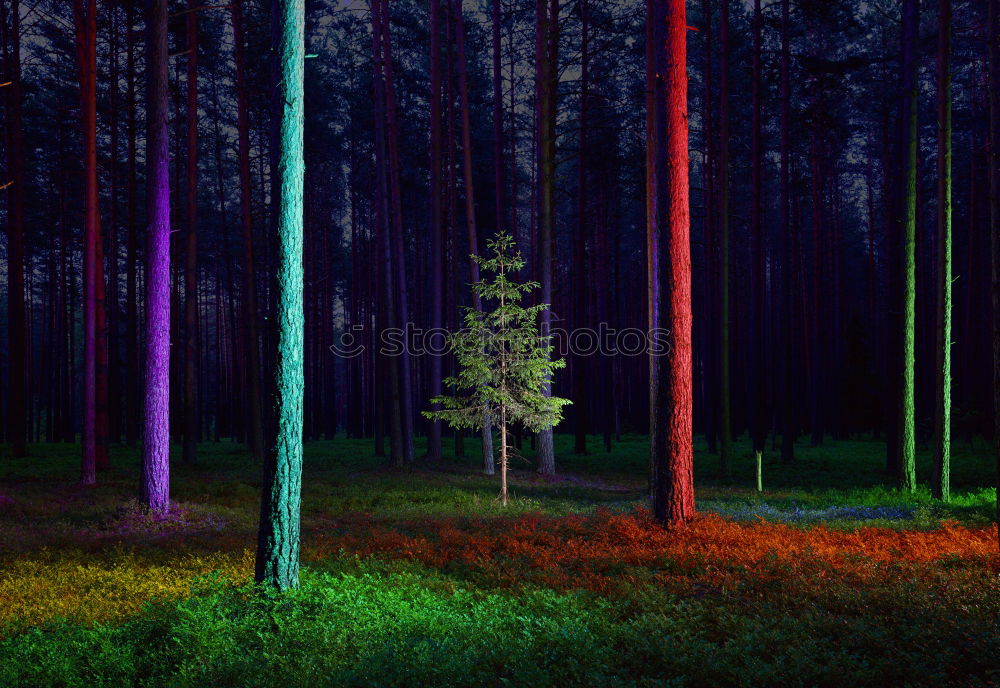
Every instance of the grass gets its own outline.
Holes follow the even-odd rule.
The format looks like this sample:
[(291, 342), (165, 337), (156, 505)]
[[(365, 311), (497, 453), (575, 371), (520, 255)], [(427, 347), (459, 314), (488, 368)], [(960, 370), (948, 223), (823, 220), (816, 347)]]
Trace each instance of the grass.
[[(877, 441), (843, 441), (802, 449), (794, 466), (765, 459), (763, 493), (756, 493), (750, 448), (739, 443), (728, 481), (718, 474), (717, 458), (696, 447), (699, 519), (683, 529), (666, 531), (652, 524), (644, 507), (646, 448), (644, 437), (624, 436), (609, 455), (594, 437), (589, 455), (572, 454), (572, 437), (557, 436), (558, 479), (544, 479), (530, 471), (531, 451), (515, 468), (512, 504), (504, 510), (496, 500), (497, 480), (478, 474), (473, 441), (466, 441), (467, 458), (394, 471), (372, 452), (371, 441), (341, 439), (307, 444), (303, 484), (303, 586), (291, 595), (275, 596), (251, 584), (260, 473), (239, 444), (201, 444), (198, 466), (173, 465), (172, 495), (177, 507), (168, 519), (151, 519), (132, 499), (138, 490), (138, 456), (132, 448), (114, 448), (112, 464), (93, 489), (77, 486), (79, 446), (38, 444), (25, 459), (0, 458), (0, 686), (433, 686), (997, 685), (1000, 681), (1000, 574), (989, 447), (955, 445), (952, 503), (934, 502), (925, 488), (910, 496), (893, 490)], [(920, 452), (919, 475), (930, 475), (929, 455)]]

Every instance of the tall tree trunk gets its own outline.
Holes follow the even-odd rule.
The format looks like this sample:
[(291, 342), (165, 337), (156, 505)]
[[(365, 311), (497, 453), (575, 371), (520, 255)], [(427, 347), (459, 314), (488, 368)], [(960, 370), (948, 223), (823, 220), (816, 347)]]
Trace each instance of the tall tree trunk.
[(729, 33), (729, 0), (721, 0), (719, 38), (721, 46), (720, 77), (719, 152), (719, 207), (718, 211), (720, 264), (719, 275), (719, 304), (720, 332), (719, 405), (720, 471), (724, 477), (729, 475), (732, 451), (731, 426), (730, 346), (729, 297), (729, 191), (729, 62), (730, 56)]
[(916, 488), (915, 451), (915, 410), (914, 399), (916, 271), (915, 250), (916, 234), (918, 119), (917, 102), (919, 89), (917, 60), (919, 19), (918, 0), (904, 0), (902, 34), (902, 114), (900, 122), (902, 129), (902, 142), (905, 149), (902, 278), (902, 326), (899, 335), (901, 339), (902, 366), (899, 387), (900, 392), (899, 415), (901, 450), (898, 480), (901, 489), (912, 493)]
[[(442, 194), (441, 181), (441, 108), (442, 88), (440, 70), (440, 0), (430, 0), (430, 182), (431, 204), (431, 331), (442, 331), (444, 310), (443, 297), (444, 286)], [(429, 429), (427, 459), (433, 463), (441, 460), (442, 422), (436, 418), (430, 422)], [(442, 356), (432, 354), (430, 362), (430, 397), (434, 398), (442, 395)], [(440, 404), (432, 404), (432, 411), (440, 410)]]
[(108, 440), (117, 443), (121, 440), (121, 398), (119, 336), (120, 329), (119, 322), (119, 188), (118, 183), (119, 129), (118, 108), (119, 86), (118, 37), (119, 29), (117, 3), (112, 0), (105, 3), (109, 14), (109, 51), (110, 73), (109, 96), (110, 126), (109, 203), (109, 252), (107, 286), (107, 348), (109, 362), (107, 383), (108, 393)]
[[(399, 133), (393, 63), (389, 26), (389, 6), (387, 0), (381, 0), (381, 10), (375, 14), (381, 18), (378, 24), (381, 36), (384, 79), (386, 135), (388, 158), (388, 171), (392, 250), (397, 290), (398, 326), (405, 331), (410, 323), (410, 310), (408, 305), (404, 230), (403, 225), (400, 174), (400, 160), (398, 148)], [(400, 377), (400, 395), (404, 459), (408, 464), (414, 461), (414, 435), (412, 373), (409, 347), (405, 345), (399, 357)]]
[[(463, 161), (463, 176), (465, 191), (466, 218), (469, 252), (474, 255), (478, 255), (478, 247), (473, 176), (472, 139), (469, 96), (462, 1), (453, 3), (453, 14), (455, 23), (460, 101), (461, 105)], [(486, 414), (481, 432), (485, 475), (493, 475), (495, 471), (492, 441), (492, 422)], [(479, 281), (479, 266), (475, 261), (470, 259), (470, 275), (472, 284)], [(479, 294), (473, 289), (473, 308), (482, 313), (482, 304)]]
[(791, 102), (790, 58), (790, 0), (782, 0), (781, 49), (781, 107), (780, 124), (781, 130), (780, 209), (781, 235), (783, 239), (785, 264), (782, 268), (783, 315), (784, 319), (782, 337), (783, 357), (784, 361), (781, 458), (784, 463), (791, 463), (795, 460), (794, 445), (797, 432), (794, 382), (796, 374), (793, 334), (793, 303), (794, 299), (792, 274), (793, 256), (793, 242), (790, 212)]
[[(8, 364), (9, 386), (7, 438), (15, 458), (26, 455), (27, 428), (27, 409), (26, 396), (28, 388), (26, 357), (27, 351), (25, 300), (24, 247), (24, 188), (25, 184), (22, 123), (22, 84), (21, 77), (19, 0), (11, 0), (10, 51), (4, 41), (7, 77), (10, 82), (7, 95), (8, 129), (7, 161), (10, 178), (7, 219), (8, 273)], [(6, 24), (6, 17), (0, 16), (0, 20)]]
[[(556, 138), (556, 90), (558, 83), (558, 30), (559, 0), (536, 0), (536, 83), (538, 143), (538, 260), (536, 271), (539, 276), (541, 302), (549, 306), (542, 311), (540, 319), (540, 335), (544, 338), (551, 335), (552, 280), (554, 205), (554, 189)], [(538, 473), (552, 476), (555, 472), (553, 430), (550, 426), (537, 434), (537, 455)], [(551, 380), (542, 391), (547, 396), (551, 395)]]
[(243, 248), (243, 291), (244, 323), (246, 355), (247, 406), (249, 425), (247, 436), (249, 448), (253, 457), (260, 460), (264, 457), (263, 422), (260, 398), (262, 392), (260, 364), (260, 347), (257, 324), (257, 304), (253, 233), (250, 162), (250, 146), (248, 89), (246, 73), (245, 44), (242, 10), (242, 0), (233, 0), (230, 5), (234, 37), (234, 59), (237, 102), (237, 126), (238, 132), (241, 221)]
[(952, 178), (951, 29), (952, 17), (951, 0), (939, 0), (938, 52), (937, 61), (937, 124), (938, 128), (937, 191), (938, 296), (936, 358), (935, 431), (933, 496), (948, 502), (950, 498), (951, 383), (952, 278)]
[[(398, 274), (393, 268), (388, 169), (390, 164), (386, 137), (385, 94), (383, 46), (378, 26), (379, 0), (372, 2), (372, 32), (374, 69), (375, 125), (376, 152), (375, 157), (377, 179), (376, 198), (376, 218), (382, 294), (378, 301), (381, 314), (382, 331), (398, 328), (396, 300)], [(406, 461), (404, 447), (401, 399), (401, 383), (399, 357), (381, 353), (382, 363), (383, 409), (388, 402), (389, 416), (390, 460), (395, 467), (402, 467)], [(388, 400), (384, 395), (387, 386)]]
[(656, 434), (651, 439), (653, 515), (659, 523), (681, 523), (694, 517), (692, 395), (691, 282), (687, 105), (686, 13), (684, 0), (647, 0), (647, 37), (652, 39), (651, 59), (646, 63), (647, 83), (655, 92), (648, 94), (653, 114), (646, 119), (652, 126), (647, 132), (647, 147), (654, 149), (647, 159), (647, 190), (653, 197), (647, 204), (647, 249), (649, 253), (649, 309), (651, 318), (670, 331), (671, 345), (665, 354), (651, 353), (650, 360), (662, 358), (657, 365), (651, 365), (650, 394), (650, 422)]
[[(587, 151), (590, 52), (589, 41), (589, 0), (580, 0), (581, 30), (581, 86), (578, 143), (578, 183), (577, 230), (573, 245), (573, 327), (581, 330), (585, 327), (588, 302), (587, 271), (585, 266), (586, 240), (589, 231), (587, 201), (589, 193), (587, 171), (588, 158)], [(573, 399), (575, 434), (575, 453), (587, 454), (587, 433), (589, 421), (589, 386), (587, 378), (588, 367), (582, 354), (574, 352), (573, 369)]]
[(170, 209), (167, 0), (146, 0), (147, 64), (147, 201), (146, 344), (144, 365), (146, 377), (145, 387), (142, 501), (154, 513), (165, 513), (169, 508), (169, 458), (170, 436), (169, 428), (170, 312)]
[(754, 0), (753, 29), (753, 49), (751, 173), (751, 243), (752, 257), (751, 274), (753, 307), (752, 338), (753, 359), (751, 364), (753, 373), (751, 404), (751, 436), (753, 448), (759, 464), (765, 445), (767, 430), (767, 391), (765, 386), (766, 342), (764, 314), (765, 308), (765, 272), (762, 194), (762, 28), (761, 0)]
[(81, 482), (86, 485), (96, 484), (96, 471), (99, 463), (98, 434), (98, 396), (97, 392), (99, 319), (98, 314), (99, 303), (98, 284), (99, 280), (100, 232), (97, 166), (96, 117), (96, 0), (74, 0), (74, 15), (81, 96), (84, 172), (84, 307), (83, 448)]
[(127, 48), (126, 63), (126, 90), (127, 112), (126, 125), (127, 149), (127, 184), (126, 199), (127, 209), (126, 270), (126, 380), (125, 389), (126, 441), (129, 446), (135, 445), (139, 435), (138, 424), (141, 410), (139, 372), (139, 335), (137, 282), (138, 244), (137, 209), (137, 137), (135, 72), (134, 7), (132, 3), (125, 3)]
[(182, 460), (188, 464), (195, 464), (199, 434), (198, 401), (198, 360), (199, 356), (197, 306), (198, 283), (197, 278), (197, 220), (198, 158), (198, 132), (197, 19), (199, 0), (188, 0), (186, 19), (187, 62), (186, 77), (187, 150), (186, 157), (186, 210), (187, 220), (185, 268), (185, 319), (184, 330), (185, 342), (184, 395), (184, 431)]
[(717, 416), (718, 410), (716, 399), (717, 392), (716, 351), (715, 331), (716, 293), (716, 195), (715, 184), (716, 165), (713, 109), (712, 105), (714, 84), (713, 73), (712, 0), (702, 0), (703, 28), (705, 39), (705, 56), (703, 78), (703, 134), (705, 150), (704, 157), (704, 247), (705, 281), (704, 285), (706, 318), (702, 336), (704, 353), (702, 359), (705, 418), (705, 432), (709, 453), (715, 454), (718, 450)]
[(997, 477), (997, 520), (1000, 524), (1000, 0), (991, 0), (989, 8), (989, 90), (990, 172), (990, 213), (992, 305), (993, 323), (992, 349), (993, 355), (993, 435)]
[(276, 277), (277, 358), (275, 368), (273, 410), (276, 418), (277, 434), (265, 460), (255, 579), (281, 590), (297, 587), (299, 567), (300, 500), (302, 464), (304, 375), (303, 362), (304, 327), (303, 284), (303, 183), (304, 164), (303, 145), (304, 105), (305, 9), (304, 0), (277, 0), (276, 34), (273, 38), (279, 69), (278, 102), (282, 103), (279, 115), (278, 179), (280, 204), (279, 208)]

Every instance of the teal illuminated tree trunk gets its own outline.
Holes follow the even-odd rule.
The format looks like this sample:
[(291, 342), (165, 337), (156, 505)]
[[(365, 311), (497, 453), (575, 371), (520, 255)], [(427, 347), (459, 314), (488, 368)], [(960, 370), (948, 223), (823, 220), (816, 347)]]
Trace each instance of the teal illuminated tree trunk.
[(905, 0), (903, 7), (902, 46), (902, 66), (901, 140), (904, 156), (903, 181), (901, 331), (901, 374), (899, 380), (899, 438), (900, 446), (898, 472), (899, 489), (913, 492), (916, 488), (915, 451), (915, 402), (914, 398), (916, 262), (915, 257), (916, 222), (918, 120), (917, 104), (919, 85), (918, 81), (917, 38), (919, 21), (918, 0)]
[(303, 419), (304, 361), (303, 254), (303, 207), (304, 49), (305, 17), (304, 0), (277, 0), (274, 42), (278, 65), (277, 102), (281, 104), (279, 119), (278, 189), (279, 193), (277, 256), (275, 282), (277, 290), (276, 303), (277, 339), (273, 409), (276, 422), (276, 437), (265, 458), (255, 578), (280, 590), (296, 587), (298, 582)]
[(951, 33), (952, 15), (951, 0), (940, 0), (937, 75), (938, 100), (937, 117), (938, 134), (937, 187), (938, 214), (937, 218), (938, 268), (938, 311), (937, 315), (935, 427), (933, 496), (948, 502), (950, 495), (951, 376), (952, 284), (952, 176)]

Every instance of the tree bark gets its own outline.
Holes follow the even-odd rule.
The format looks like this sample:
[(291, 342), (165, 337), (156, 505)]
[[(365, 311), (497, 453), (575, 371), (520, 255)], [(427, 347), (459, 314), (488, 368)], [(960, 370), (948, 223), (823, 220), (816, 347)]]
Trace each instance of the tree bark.
[(197, 306), (198, 281), (197, 276), (197, 229), (198, 143), (197, 9), (199, 0), (188, 0), (188, 10), (186, 14), (186, 40), (187, 44), (186, 85), (187, 142), (186, 165), (186, 215), (187, 223), (184, 285), (185, 289), (185, 317), (184, 332), (185, 338), (184, 399), (184, 431), (182, 460), (188, 464), (195, 464), (199, 434), (198, 401), (198, 360), (199, 356)]
[[(431, 331), (442, 332), (444, 310), (443, 297), (444, 285), (442, 196), (441, 181), (441, 108), (442, 88), (440, 72), (440, 0), (430, 0), (430, 183), (431, 205)], [(442, 422), (436, 419), (431, 421), (429, 426), (427, 459), (431, 462), (441, 461)], [(442, 356), (432, 354), (430, 362), (430, 397), (434, 398), (442, 395)], [(432, 410), (440, 411), (440, 404), (432, 404)]]
[[(536, 0), (536, 83), (538, 142), (538, 264), (535, 269), (539, 277), (541, 302), (550, 306), (541, 312), (539, 334), (544, 338), (551, 336), (552, 272), (552, 259), (554, 208), (554, 189), (556, 138), (556, 91), (558, 83), (558, 36), (559, 0)], [(547, 428), (537, 433), (537, 456), (538, 472), (544, 475), (555, 475), (555, 461), (552, 428)], [(547, 396), (551, 395), (551, 380), (542, 391)]]
[(765, 386), (766, 342), (764, 314), (765, 308), (765, 271), (762, 196), (762, 63), (762, 28), (763, 20), (760, 0), (755, 0), (752, 22), (753, 32), (753, 47), (751, 173), (751, 244), (752, 258), (751, 273), (753, 312), (752, 333), (752, 359), (751, 432), (752, 447), (759, 461), (765, 446), (767, 431), (767, 391)]
[[(19, 0), (11, 0), (10, 49), (4, 44), (7, 77), (10, 82), (7, 96), (8, 128), (7, 163), (10, 176), (9, 180), (7, 221), (8, 271), (8, 361), (9, 387), (7, 441), (11, 444), (12, 456), (23, 457), (27, 452), (27, 401), (28, 379), (25, 296), (24, 241), (24, 188), (25, 184), (22, 121), (22, 80), (21, 73)], [(6, 17), (0, 16), (0, 20), (6, 24)]]
[(720, 264), (719, 275), (719, 348), (719, 405), (720, 473), (726, 478), (729, 474), (732, 451), (731, 424), (730, 348), (729, 295), (729, 224), (729, 62), (730, 56), (729, 33), (729, 0), (721, 0), (719, 38), (721, 46), (720, 75), (719, 154), (719, 207), (718, 211)]
[(915, 451), (915, 407), (914, 402), (916, 270), (915, 249), (916, 237), (918, 118), (917, 104), (919, 87), (917, 58), (919, 21), (918, 0), (904, 0), (902, 34), (902, 76), (901, 111), (902, 142), (905, 150), (902, 276), (902, 318), (900, 335), (902, 343), (899, 412), (901, 451), (898, 478), (899, 488), (912, 493), (916, 488)]
[(653, 517), (662, 524), (685, 522), (694, 516), (692, 394), (691, 281), (687, 104), (686, 25), (685, 0), (647, 0), (647, 36), (653, 39), (652, 58), (647, 64), (647, 83), (663, 95), (651, 94), (653, 128), (647, 132), (647, 145), (655, 150), (646, 163), (661, 169), (647, 169), (647, 191), (653, 193), (653, 200), (646, 205), (653, 212), (647, 219), (647, 245), (650, 267), (649, 277), (650, 315), (671, 333), (670, 349), (662, 356), (653, 351), (649, 359), (664, 358), (652, 370), (656, 375), (650, 379), (651, 425), (655, 419), (656, 439), (651, 441)]
[(989, 8), (989, 79), (990, 183), (990, 197), (991, 279), (993, 326), (992, 339), (993, 367), (993, 437), (996, 460), (997, 498), (996, 506), (998, 523), (1000, 523), (1000, 0), (991, 0)]
[(237, 125), (238, 133), (241, 221), (243, 248), (243, 301), (246, 356), (247, 406), (249, 424), (247, 439), (252, 456), (259, 461), (264, 458), (263, 421), (260, 398), (262, 390), (260, 364), (260, 347), (257, 324), (257, 301), (253, 236), (250, 161), (250, 148), (248, 88), (246, 74), (245, 43), (242, 10), (242, 0), (233, 0), (230, 5), (234, 37), (234, 59), (237, 102)]
[[(472, 139), (468, 82), (464, 32), (464, 21), (461, 1), (453, 3), (453, 14), (455, 23), (460, 101), (461, 105), (463, 161), (463, 175), (465, 190), (466, 219), (469, 250), (470, 254), (478, 255), (478, 245), (475, 210), (472, 153)], [(484, 474), (493, 475), (495, 471), (492, 440), (492, 424), (487, 414), (484, 419), (481, 435), (483, 452)], [(470, 275), (472, 284), (479, 281), (479, 268), (477, 263), (470, 259)], [(477, 311), (482, 312), (482, 304), (478, 293), (472, 290), (473, 306)]]
[(142, 502), (154, 513), (162, 514), (169, 510), (169, 452), (170, 290), (170, 206), (167, 5), (167, 0), (146, 0), (147, 62), (147, 217), (146, 342), (144, 366), (146, 374), (144, 417)]
[(782, 337), (784, 366), (783, 387), (782, 438), (781, 457), (784, 464), (795, 461), (794, 444), (797, 433), (796, 412), (796, 401), (794, 397), (794, 382), (796, 374), (793, 332), (794, 314), (793, 304), (794, 300), (792, 275), (793, 257), (793, 242), (790, 211), (791, 104), (790, 55), (790, 0), (782, 0), (781, 67), (781, 128), (780, 211), (781, 233), (783, 239), (785, 264), (782, 268), (782, 283), (784, 319)]
[(944, 501), (950, 500), (951, 385), (952, 276), (952, 176), (951, 31), (952, 17), (951, 0), (939, 0), (937, 75), (937, 132), (938, 138), (937, 175), (937, 207), (938, 295), (936, 357), (935, 431), (933, 496)]
[(277, 425), (276, 437), (265, 461), (255, 579), (281, 590), (297, 587), (299, 567), (304, 378), (303, 357), (304, 342), (303, 227), (304, 158), (303, 151), (304, 107), (305, 0), (277, 0), (274, 42), (278, 66), (279, 137), (278, 170), (279, 198), (276, 279), (277, 354), (273, 404)]
[(81, 94), (84, 172), (84, 298), (83, 335), (84, 339), (83, 406), (83, 445), (81, 482), (86, 485), (96, 484), (96, 472), (99, 461), (97, 370), (98, 366), (99, 308), (99, 255), (100, 233), (97, 162), (96, 119), (96, 0), (75, 0), (73, 8), (76, 31), (76, 46)]

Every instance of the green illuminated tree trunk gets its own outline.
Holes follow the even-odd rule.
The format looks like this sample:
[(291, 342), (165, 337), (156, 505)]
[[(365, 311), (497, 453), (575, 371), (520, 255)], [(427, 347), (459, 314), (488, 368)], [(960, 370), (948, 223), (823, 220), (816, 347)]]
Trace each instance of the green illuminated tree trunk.
[(275, 362), (274, 409), (277, 428), (275, 440), (265, 459), (255, 578), (280, 590), (296, 587), (298, 583), (304, 375), (303, 359), (304, 341), (303, 277), (303, 216), (304, 34), (305, 17), (304, 0), (277, 0), (274, 42), (278, 65), (277, 102), (281, 103), (278, 127), (279, 140), (278, 183), (280, 194), (276, 271), (277, 358)]
[(951, 370), (952, 288), (952, 167), (951, 48), (951, 27), (952, 19), (951, 0), (940, 0), (937, 73), (938, 85), (938, 149), (937, 174), (938, 213), (937, 220), (938, 244), (938, 306), (937, 321), (934, 474), (932, 490), (935, 497), (948, 502), (950, 495)]
[(905, 491), (914, 491), (916, 487), (915, 454), (915, 411), (914, 394), (916, 266), (915, 259), (917, 171), (918, 119), (917, 105), (918, 91), (917, 35), (919, 22), (918, 0), (905, 0), (903, 7), (902, 48), (903, 62), (902, 113), (901, 122), (904, 159), (902, 270), (902, 318), (900, 335), (902, 341), (899, 409), (899, 423), (900, 459), (898, 469), (898, 486)]

